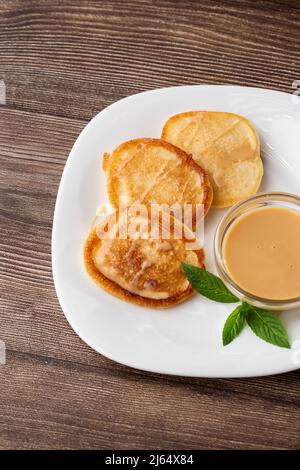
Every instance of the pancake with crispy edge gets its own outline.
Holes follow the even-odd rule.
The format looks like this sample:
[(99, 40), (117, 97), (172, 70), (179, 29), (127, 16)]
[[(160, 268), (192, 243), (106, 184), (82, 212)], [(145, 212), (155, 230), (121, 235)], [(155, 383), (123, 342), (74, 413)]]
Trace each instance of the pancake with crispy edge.
[(241, 116), (231, 113), (203, 111), (192, 111), (175, 115), (169, 118), (163, 127), (161, 138), (181, 148), (193, 156), (193, 159), (207, 171), (214, 190), (213, 207), (226, 207), (257, 192), (263, 175), (263, 167), (260, 155), (260, 141), (255, 129), (248, 120)]
[(191, 156), (179, 148), (169, 143), (159, 139), (144, 138), (127, 141), (118, 146), (111, 154), (105, 153), (103, 157), (103, 167), (107, 175), (107, 188), (110, 201), (114, 208), (118, 210), (121, 200), (123, 206), (129, 206), (137, 202), (147, 205), (156, 204), (166, 204), (170, 206), (177, 203), (182, 207), (186, 204), (192, 204), (192, 226), (195, 227), (196, 223), (197, 205), (203, 205), (203, 212), (205, 216), (211, 206), (213, 195), (212, 188), (208, 177), (203, 168), (196, 163)]
[[(166, 308), (181, 303), (195, 292), (186, 279), (182, 269), (181, 262), (185, 262), (204, 267), (204, 251), (187, 227), (170, 215), (168, 216), (170, 231), (169, 239), (163, 238), (164, 232), (162, 215), (159, 220), (160, 237), (156, 239), (152, 238), (147, 239), (137, 238), (128, 232), (126, 239), (113, 238), (112, 233), (121, 234), (123, 225), (129, 226), (131, 220), (134, 226), (144, 224), (149, 231), (150, 218), (142, 216), (129, 216), (126, 223), (119, 217), (119, 213), (115, 213), (117, 218), (113, 220), (114, 214), (109, 216), (90, 232), (84, 247), (84, 260), (87, 271), (91, 277), (98, 285), (111, 294), (119, 298), (145, 307)], [(187, 249), (186, 243), (196, 243), (195, 249)], [(185, 229), (182, 239), (175, 239)], [(158, 294), (164, 298), (155, 298)]]

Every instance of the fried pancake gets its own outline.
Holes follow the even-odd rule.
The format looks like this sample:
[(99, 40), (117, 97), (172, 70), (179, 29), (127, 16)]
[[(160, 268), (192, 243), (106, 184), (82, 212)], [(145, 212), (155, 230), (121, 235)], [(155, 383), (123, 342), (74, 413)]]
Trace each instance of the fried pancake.
[[(191, 296), (194, 292), (183, 272), (181, 263), (186, 262), (204, 268), (204, 252), (189, 230), (180, 222), (171, 216), (168, 216), (170, 235), (166, 239), (166, 227), (161, 217), (158, 222), (159, 230), (158, 236), (145, 238), (145, 233), (149, 233), (150, 219), (148, 215), (127, 215), (127, 219), (117, 212), (107, 217), (95, 228), (91, 232), (85, 244), (84, 251), (84, 258), (86, 269), (95, 282), (104, 289), (118, 298), (147, 307), (165, 308), (179, 303)], [(185, 229), (182, 236), (179, 240), (179, 234)], [(128, 230), (124, 237), (124, 228)], [(189, 243), (194, 243), (193, 248)]]
[(263, 168), (260, 156), (260, 145), (259, 138), (255, 130), (248, 120), (241, 116), (235, 114), (222, 112), (195, 111), (174, 115), (166, 122), (163, 128), (161, 138), (181, 148), (193, 156), (194, 160), (207, 171), (214, 191), (213, 206), (222, 208), (231, 205), (240, 200), (257, 192), (263, 175)]
[(158, 139), (145, 138), (128, 141), (117, 147), (109, 157), (105, 153), (103, 166), (107, 174), (107, 187), (110, 201), (114, 208), (118, 209), (120, 205), (129, 206), (137, 202), (147, 205), (154, 204), (171, 206), (176, 203), (182, 207), (186, 204), (191, 204), (193, 211), (192, 225), (195, 226), (197, 205), (203, 205), (204, 216), (209, 209), (212, 201), (212, 188), (206, 173), (187, 153), (171, 144)]

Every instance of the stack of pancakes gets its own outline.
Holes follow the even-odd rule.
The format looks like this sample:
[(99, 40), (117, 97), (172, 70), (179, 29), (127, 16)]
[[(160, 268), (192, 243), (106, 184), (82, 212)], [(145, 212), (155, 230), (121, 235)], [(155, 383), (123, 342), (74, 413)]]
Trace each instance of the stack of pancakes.
[[(118, 297), (144, 306), (167, 307), (181, 302), (192, 295), (193, 291), (182, 270), (182, 262), (204, 267), (204, 252), (191, 230), (195, 230), (199, 221), (197, 214), (198, 207), (202, 207), (202, 217), (206, 216), (211, 206), (226, 207), (256, 192), (260, 184), (263, 172), (258, 135), (250, 123), (243, 117), (229, 113), (201, 111), (193, 111), (172, 116), (164, 125), (160, 139), (136, 139), (121, 144), (110, 154), (104, 154), (103, 167), (106, 173), (108, 195), (115, 212), (93, 228), (85, 244), (84, 253), (85, 264), (89, 274), (104, 289)], [(191, 227), (187, 228), (184, 219), (169, 215), (169, 233), (164, 237), (164, 207), (191, 207)], [(158, 230), (153, 234), (151, 230), (151, 209), (158, 206)], [(146, 207), (147, 211), (131, 210), (140, 206)], [(124, 231), (125, 237), (115, 236)], [(138, 230), (130, 229), (138, 226)]]

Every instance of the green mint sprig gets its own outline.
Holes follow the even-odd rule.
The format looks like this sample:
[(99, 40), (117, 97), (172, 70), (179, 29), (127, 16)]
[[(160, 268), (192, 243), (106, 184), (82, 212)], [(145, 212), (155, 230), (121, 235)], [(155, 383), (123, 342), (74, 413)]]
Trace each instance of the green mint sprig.
[(244, 327), (246, 320), (246, 318), (244, 310), (243, 305), (239, 305), (229, 316), (224, 324), (222, 336), (224, 346), (230, 343), (237, 337)]
[[(265, 341), (274, 345), (286, 348), (291, 348), (287, 333), (282, 323), (276, 315), (271, 311), (259, 308), (243, 302), (231, 313), (224, 324), (222, 337), (224, 346), (232, 342), (239, 334), (247, 323), (251, 329), (257, 336)], [(183, 270), (189, 282), (196, 291), (211, 300), (224, 303), (237, 303), (241, 301), (229, 291), (221, 279), (213, 274), (203, 269), (186, 263), (182, 263)]]
[(183, 263), (183, 269), (187, 278), (194, 289), (201, 294), (210, 299), (218, 302), (225, 303), (236, 303), (240, 300), (230, 292), (224, 284), (220, 278), (209, 272), (205, 270), (189, 264)]

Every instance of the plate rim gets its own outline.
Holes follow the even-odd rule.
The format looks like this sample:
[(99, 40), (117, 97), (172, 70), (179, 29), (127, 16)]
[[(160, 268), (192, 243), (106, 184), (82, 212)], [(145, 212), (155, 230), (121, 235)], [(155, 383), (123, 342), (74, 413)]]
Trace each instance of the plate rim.
[(72, 157), (80, 143), (84, 139), (88, 128), (94, 125), (99, 116), (107, 113), (128, 101), (133, 100), (138, 96), (159, 93), (165, 91), (180, 90), (190, 88), (220, 88), (236, 90), (247, 90), (260, 93), (265, 93), (292, 97), (293, 94), (272, 89), (239, 85), (225, 84), (192, 84), (157, 88), (143, 91), (124, 97), (112, 103), (100, 111), (89, 121), (86, 124), (80, 132), (70, 150), (64, 166), (57, 192), (55, 205), (52, 225), (51, 246), (52, 273), (55, 290), (61, 309), (69, 324), (79, 338), (95, 351), (112, 361), (133, 369), (147, 372), (165, 375), (185, 377), (204, 378), (241, 378), (258, 377), (282, 374), (297, 370), (300, 366), (291, 364), (290, 368), (284, 367), (278, 369), (266, 371), (261, 371), (254, 374), (245, 372), (240, 374), (235, 373), (231, 374), (214, 373), (196, 374), (184, 373), (180, 371), (174, 372), (162, 367), (144, 367), (141, 365), (137, 365), (130, 361), (123, 360), (116, 355), (108, 353), (96, 344), (82, 332), (73, 319), (71, 314), (65, 304), (58, 280), (57, 269), (56, 256), (55, 256), (57, 240), (56, 241), (57, 220), (64, 182), (67, 176), (72, 159)]

